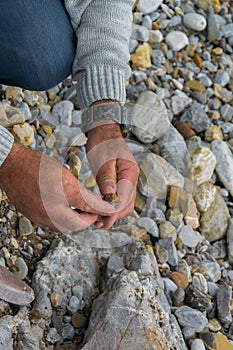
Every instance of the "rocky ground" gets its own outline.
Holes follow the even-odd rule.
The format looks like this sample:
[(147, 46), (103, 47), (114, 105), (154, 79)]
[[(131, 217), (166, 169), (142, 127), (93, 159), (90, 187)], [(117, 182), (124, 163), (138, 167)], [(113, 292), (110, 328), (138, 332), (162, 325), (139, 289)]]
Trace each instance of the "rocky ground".
[[(233, 349), (232, 295), (233, 275), (233, 156), (233, 5), (231, 1), (207, 0), (186, 1), (136, 0), (133, 12), (133, 26), (130, 46), (132, 74), (127, 84), (127, 103), (131, 116), (131, 125), (124, 128), (124, 136), (141, 168), (134, 214), (116, 223), (111, 230), (89, 228), (84, 232), (66, 236), (32, 224), (11, 205), (4, 193), (0, 192), (1, 205), (0, 218), (0, 265), (7, 268), (34, 289), (35, 299), (30, 306), (20, 307), (6, 301), (6, 293), (13, 292), (5, 280), (0, 282), (0, 350), (79, 349), (110, 349), (201, 350), (208, 349), (223, 350)], [(0, 123), (12, 131), (16, 139), (24, 145), (50, 154), (66, 165), (90, 190), (99, 191), (85, 157), (85, 136), (80, 129), (80, 112), (76, 100), (76, 83), (68, 80), (45, 92), (34, 92), (6, 86), (0, 86)]]

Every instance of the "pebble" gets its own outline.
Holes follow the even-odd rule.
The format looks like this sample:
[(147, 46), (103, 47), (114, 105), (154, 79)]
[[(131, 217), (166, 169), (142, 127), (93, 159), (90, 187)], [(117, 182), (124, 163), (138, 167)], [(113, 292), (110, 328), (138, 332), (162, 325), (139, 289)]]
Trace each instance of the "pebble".
[(232, 175), (233, 171), (233, 159), (232, 154), (229, 148), (227, 143), (223, 141), (213, 141), (211, 144), (211, 148), (216, 158), (216, 171), (220, 180), (226, 188), (230, 191), (231, 195), (233, 195), (233, 179)]
[(141, 217), (137, 220), (137, 224), (138, 226), (143, 228), (154, 237), (157, 238), (158, 238), (159, 234), (158, 233), (158, 227), (154, 220), (150, 219), (152, 218), (145, 217)]
[(220, 70), (216, 73), (215, 78), (215, 83), (220, 85), (220, 86), (224, 87), (229, 83), (230, 79), (229, 74), (224, 70)]
[(159, 240), (157, 244), (161, 247), (166, 249), (168, 254), (168, 263), (172, 266), (177, 266), (178, 262), (178, 258), (177, 251), (175, 246), (174, 241), (172, 237), (166, 237)]
[(222, 116), (223, 120), (227, 121), (231, 121), (231, 120), (233, 117), (233, 107), (229, 104), (224, 104), (221, 108), (220, 110), (221, 114), (221, 118)]
[(219, 42), (222, 36), (222, 35), (217, 25), (214, 13), (214, 10), (212, 6), (210, 6), (208, 7), (207, 16), (207, 24), (208, 22), (207, 29), (207, 37), (210, 42), (215, 42), (213, 43)]
[(70, 127), (72, 123), (72, 112), (74, 108), (74, 106), (72, 102), (67, 100), (63, 100), (65, 101), (61, 101), (55, 104), (52, 111), (52, 114), (58, 115), (59, 119), (60, 117), (60, 122), (62, 125), (66, 125)]
[(216, 163), (216, 159), (215, 156), (209, 148), (205, 147), (197, 147), (197, 148), (187, 154), (187, 159), (186, 157), (187, 162), (187, 166), (189, 173), (189, 175), (190, 179), (194, 181), (197, 186), (209, 181), (210, 180), (215, 168)]
[(191, 344), (191, 350), (204, 350), (206, 349), (204, 344), (202, 340), (200, 339), (194, 339)]
[(220, 350), (233, 350), (233, 346), (231, 342), (228, 340), (226, 336), (219, 332), (217, 333), (208, 332), (204, 332), (200, 335), (207, 349)]
[[(184, 183), (184, 180), (181, 174), (173, 167), (161, 157), (155, 154), (148, 154), (144, 160), (141, 165), (141, 174), (139, 177), (139, 189), (141, 193), (147, 197), (153, 197), (164, 200), (166, 198), (168, 186), (176, 186), (182, 188)], [(155, 177), (157, 180), (156, 182), (154, 181)]]
[(205, 132), (205, 136), (204, 134), (205, 141), (212, 142), (210, 141), (217, 140), (221, 140), (222, 142), (223, 138), (223, 134), (221, 129), (216, 125), (214, 125), (210, 126)]
[(208, 327), (210, 331), (217, 332), (221, 330), (221, 325), (217, 319), (210, 319), (208, 323)]
[(137, 9), (145, 15), (150, 14), (157, 10), (160, 5), (161, 5), (163, 1), (161, 0), (140, 0), (137, 6)]
[(210, 306), (210, 298), (203, 293), (198, 289), (192, 286), (191, 286), (185, 290), (185, 304), (189, 306), (202, 312), (206, 311)]
[(33, 227), (30, 220), (23, 216), (21, 216), (19, 220), (19, 225), (20, 235), (23, 236), (27, 236), (33, 233)]
[(210, 206), (211, 206), (215, 199), (216, 191), (216, 187), (209, 182), (206, 182), (199, 186), (198, 186), (194, 197), (198, 210), (202, 213), (206, 212)]
[(157, 47), (155, 46), (163, 40), (163, 36), (160, 30), (150, 30), (149, 33), (149, 43), (151, 44), (152, 48)]
[(131, 114), (131, 119), (132, 131), (134, 134), (141, 142), (146, 143), (152, 142), (160, 138), (165, 134), (168, 129), (170, 125), (170, 121), (169, 121), (166, 108), (163, 102), (154, 92), (150, 91), (146, 91), (141, 93), (135, 105), (133, 106)]
[(179, 324), (183, 327), (189, 327), (195, 331), (193, 332), (200, 332), (207, 326), (208, 322), (206, 317), (199, 311), (191, 308), (187, 306), (180, 306), (175, 312), (175, 314), (178, 319)]
[(193, 276), (192, 282), (192, 286), (197, 289), (201, 291), (202, 293), (207, 294), (208, 292), (208, 285), (206, 279), (201, 273), (197, 272), (195, 272)]
[(69, 323), (65, 325), (62, 330), (62, 334), (61, 335), (63, 340), (72, 341), (75, 335), (75, 330), (73, 326)]
[(200, 221), (200, 230), (201, 232), (209, 242), (212, 242), (221, 239), (225, 236), (228, 225), (229, 216), (229, 212), (224, 200), (217, 192), (215, 195), (215, 199), (207, 210), (207, 211), (202, 214)]
[(72, 295), (69, 301), (69, 306), (68, 304), (67, 308), (72, 314), (77, 312), (80, 306), (80, 301), (78, 297), (73, 295), (73, 297)]
[(52, 293), (50, 297), (51, 302), (52, 304), (55, 308), (61, 306), (63, 298), (64, 297), (60, 294), (54, 293)]
[(145, 27), (138, 24), (133, 23), (132, 26), (132, 31), (131, 38), (138, 41), (147, 42), (149, 39), (149, 30)]
[(142, 21), (142, 26), (148, 29), (149, 30), (153, 29), (152, 28), (152, 20), (150, 16), (149, 15), (145, 15)]
[(182, 227), (178, 235), (179, 239), (181, 240), (183, 244), (189, 247), (194, 248), (198, 245), (198, 243), (202, 242), (203, 239), (201, 235), (190, 226), (188, 225), (186, 225)]
[(168, 33), (165, 38), (165, 41), (169, 48), (174, 51), (179, 51), (188, 45), (189, 41), (188, 38), (185, 33), (184, 33), (180, 31), (172, 31)]
[(225, 283), (225, 284), (220, 285), (218, 290), (216, 299), (217, 301), (217, 306), (218, 318), (222, 325), (227, 328), (229, 327), (232, 321), (231, 310), (230, 302), (231, 302), (232, 291), (232, 287)]
[(27, 146), (31, 145), (34, 140), (34, 130), (31, 125), (27, 124), (29, 123), (24, 123), (22, 124), (14, 125), (13, 128), (13, 132), (15, 136), (17, 141), (21, 143), (22, 145)]
[(177, 271), (173, 271), (175, 272), (172, 272), (171, 277), (172, 281), (176, 284), (178, 288), (186, 289), (188, 287), (189, 283), (188, 279), (186, 275)]
[(151, 67), (152, 63), (151, 64), (151, 59), (152, 49), (149, 43), (146, 42), (137, 46), (135, 53), (131, 54), (131, 58), (132, 64), (133, 69), (146, 70), (146, 69)]
[(174, 241), (175, 241), (177, 237), (176, 228), (168, 221), (166, 221), (159, 224), (159, 234), (160, 238), (171, 237), (172, 237)]
[(85, 315), (84, 315), (80, 313), (74, 313), (71, 318), (71, 321), (74, 327), (77, 328), (82, 328), (87, 326), (88, 320)]
[(180, 288), (179, 288), (173, 292), (171, 297), (172, 297), (173, 304), (175, 307), (179, 307), (182, 306), (182, 305), (184, 301), (185, 296), (185, 292), (184, 289)]
[(206, 21), (205, 17), (199, 14), (195, 13), (186, 13), (183, 18), (183, 22), (186, 27), (191, 29), (195, 31), (203, 31), (206, 27), (207, 24)]
[(216, 262), (214, 262), (204, 261), (200, 263), (200, 272), (210, 281), (215, 283), (219, 281), (221, 277), (221, 270), (219, 264)]
[(28, 269), (27, 265), (24, 260), (23, 258), (19, 257), (16, 261), (15, 265), (17, 269), (15, 272), (15, 273), (19, 279), (20, 278), (21, 280), (25, 279), (28, 273)]
[(207, 114), (204, 110), (202, 105), (198, 102), (194, 102), (187, 110), (182, 113), (180, 120), (183, 122), (190, 123), (191, 127), (197, 132), (201, 132), (207, 130), (208, 128), (211, 124), (211, 122)]

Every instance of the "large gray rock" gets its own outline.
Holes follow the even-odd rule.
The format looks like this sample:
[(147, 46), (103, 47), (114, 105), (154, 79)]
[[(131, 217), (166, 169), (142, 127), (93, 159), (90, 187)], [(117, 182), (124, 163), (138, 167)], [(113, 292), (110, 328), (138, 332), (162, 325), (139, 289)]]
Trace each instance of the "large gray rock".
[(137, 6), (138, 10), (144, 14), (144, 15), (147, 14), (151, 13), (157, 10), (157, 8), (161, 5), (163, 1), (161, 0), (140, 0)]
[(214, 154), (216, 158), (216, 171), (220, 180), (226, 188), (230, 191), (231, 195), (233, 195), (233, 175), (232, 177), (233, 171), (233, 157), (229, 147), (228, 146), (226, 142), (218, 140), (215, 141), (212, 141), (211, 146), (212, 151)]
[[(140, 251), (140, 244), (132, 243), (130, 247), (124, 250), (125, 257), (124, 259), (126, 269), (107, 280), (102, 292), (93, 304), (91, 318), (87, 332), (85, 337), (83, 350), (92, 350), (90, 349), (103, 350), (107, 349), (116, 350), (134, 349), (137, 350), (145, 349), (168, 350), (175, 347), (181, 350), (187, 350), (178, 325), (173, 322), (173, 328), (170, 327), (171, 317), (163, 289), (162, 282), (160, 278), (155, 257), (148, 251)], [(129, 257), (129, 250), (134, 253), (134, 257)], [(163, 318), (162, 327), (158, 324)]]
[(141, 93), (136, 103), (132, 108), (131, 117), (132, 132), (136, 135), (139, 140), (144, 143), (149, 143), (154, 141), (162, 137), (166, 133), (169, 128), (170, 124), (167, 113), (166, 107), (162, 101), (154, 92), (150, 91), (146, 91)]

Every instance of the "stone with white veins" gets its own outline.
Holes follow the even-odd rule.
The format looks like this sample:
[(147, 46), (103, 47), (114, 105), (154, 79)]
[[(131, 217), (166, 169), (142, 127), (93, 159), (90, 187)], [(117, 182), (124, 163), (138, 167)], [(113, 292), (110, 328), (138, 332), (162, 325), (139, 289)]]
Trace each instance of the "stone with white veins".
[(183, 188), (184, 183), (184, 179), (182, 175), (164, 159), (158, 155), (150, 153), (146, 157), (141, 165), (141, 173), (139, 179), (139, 189), (141, 193), (147, 197), (154, 197), (162, 200), (166, 199), (168, 187), (172, 185), (178, 187)]
[(199, 14), (195, 13), (191, 12), (193, 13), (188, 13), (184, 15), (183, 20), (183, 22), (186, 27), (195, 31), (203, 31), (206, 27), (207, 24), (206, 21), (205, 17)]
[(174, 51), (179, 51), (188, 45), (189, 43), (188, 36), (187, 38), (186, 34), (180, 31), (170, 31), (166, 36), (165, 40), (168, 47)]
[(133, 106), (131, 114), (131, 119), (130, 123), (132, 127), (132, 131), (139, 140), (144, 143), (149, 143), (154, 141), (162, 137), (166, 133), (169, 128), (170, 124), (167, 113), (167, 110), (163, 102), (154, 92), (150, 91), (146, 91), (141, 93), (135, 105)]
[(212, 151), (214, 154), (216, 158), (216, 171), (220, 180), (223, 184), (230, 192), (233, 197), (233, 175), (232, 177), (233, 171), (233, 157), (229, 147), (228, 146), (226, 142), (218, 140), (214, 140), (216, 141), (212, 141), (211, 146)]
[(157, 10), (160, 5), (162, 4), (163, 0), (140, 0), (137, 6), (137, 9), (144, 14), (144, 15), (149, 14)]
[(72, 122), (72, 112), (74, 108), (74, 104), (70, 101), (66, 100), (62, 101), (61, 101), (54, 105), (52, 112), (52, 114), (58, 115), (60, 119), (60, 123), (63, 125), (71, 126)]

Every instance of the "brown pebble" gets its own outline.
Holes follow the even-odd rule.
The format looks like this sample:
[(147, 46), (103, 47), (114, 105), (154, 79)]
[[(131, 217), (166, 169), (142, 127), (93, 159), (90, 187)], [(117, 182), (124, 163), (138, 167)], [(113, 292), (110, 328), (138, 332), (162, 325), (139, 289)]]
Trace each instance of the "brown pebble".
[(83, 314), (79, 313), (74, 313), (71, 318), (71, 321), (74, 327), (77, 328), (82, 328), (87, 326), (88, 321), (87, 316), (86, 318)]
[(182, 122), (178, 122), (177, 121), (176, 126), (177, 129), (184, 138), (186, 140), (196, 135), (195, 131), (192, 129), (189, 123)]
[(171, 278), (174, 283), (180, 288), (185, 289), (187, 288), (189, 284), (187, 276), (182, 273), (178, 272), (179, 271), (176, 271), (172, 272)]
[(62, 296), (62, 295), (56, 293), (52, 293), (50, 297), (51, 302), (54, 307), (57, 307), (61, 305), (63, 297)]
[(200, 81), (196, 80), (190, 80), (185, 83), (185, 87), (190, 89), (191, 90), (197, 91), (201, 93), (204, 93), (205, 91), (205, 86)]

